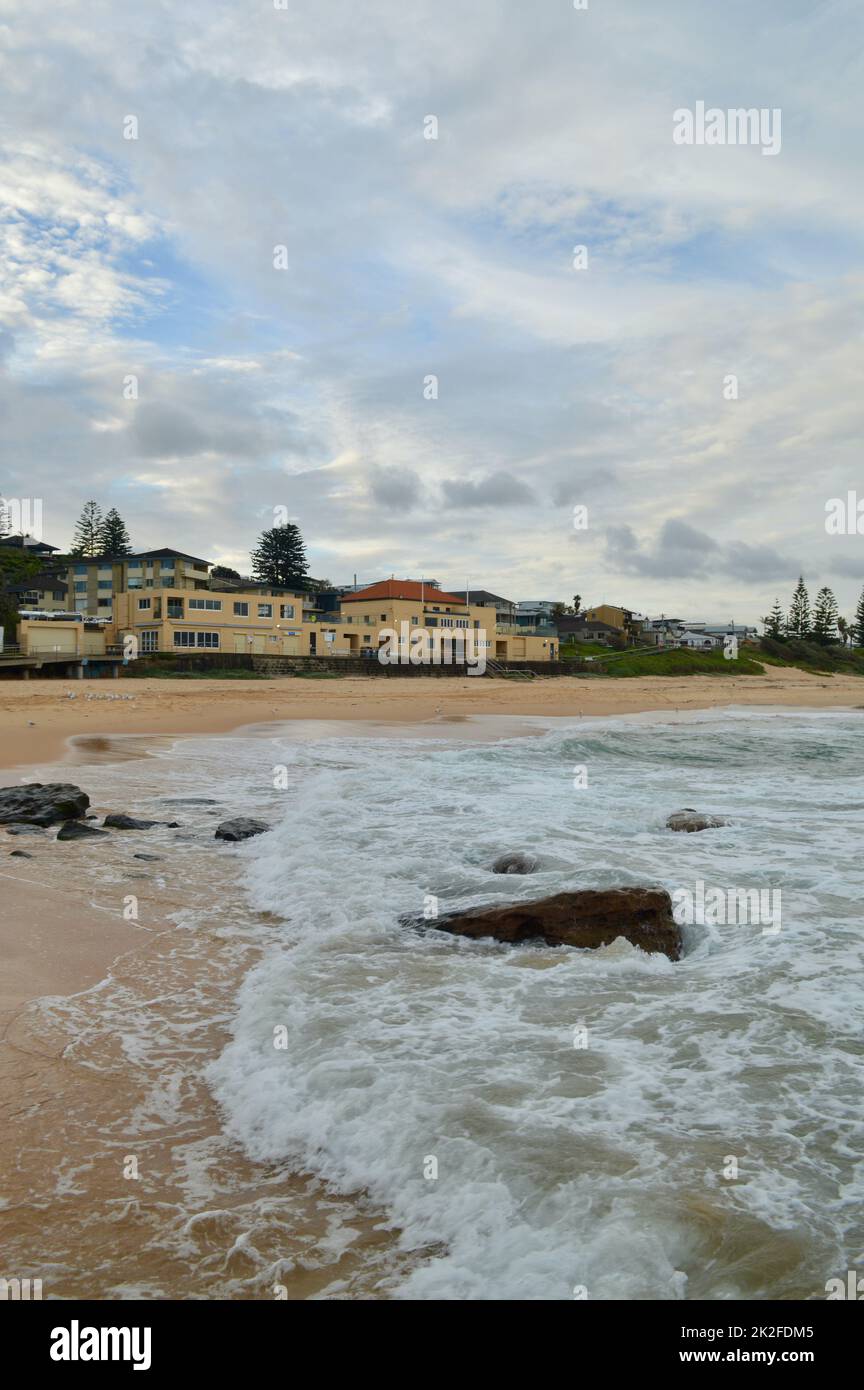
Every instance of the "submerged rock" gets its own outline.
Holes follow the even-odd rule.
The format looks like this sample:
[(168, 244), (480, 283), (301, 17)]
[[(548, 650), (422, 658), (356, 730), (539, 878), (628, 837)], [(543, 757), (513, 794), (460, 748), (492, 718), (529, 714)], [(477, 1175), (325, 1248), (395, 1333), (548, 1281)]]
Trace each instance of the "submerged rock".
[(202, 797), (181, 797), (179, 798), (162, 798), (164, 804), (181, 805), (219, 805), (217, 799)]
[(90, 803), (89, 798), (80, 788), (72, 784), (42, 784), (34, 783), (0, 789), (0, 824), (21, 823), (43, 827), (62, 821), (83, 817)]
[(161, 862), (161, 857), (151, 854), (140, 852), (134, 854), (133, 857), (140, 860), (157, 862)]
[(647, 953), (663, 953), (671, 960), (678, 961), (682, 953), (681, 931), (673, 919), (670, 895), (662, 888), (620, 888), (564, 892), (532, 902), (473, 908), (438, 918), (431, 924), (437, 929), (472, 938), (487, 937), (510, 943), (539, 940), (554, 946), (563, 945), (592, 949), (607, 945), (621, 936)]
[(21, 824), (12, 824), (7, 827), (7, 834), (12, 835), (40, 835), (44, 833), (44, 827), (35, 825)]
[(717, 828), (730, 823), (724, 819), (700, 813), (691, 808), (685, 808), (680, 811), (671, 814), (666, 821), (666, 827), (673, 831), (688, 833), (696, 832), (711, 828)]
[(215, 832), (215, 838), (231, 841), (239, 841), (267, 831), (271, 828), (268, 823), (252, 818), (241, 817), (221, 822)]
[(535, 857), (523, 852), (511, 852), (499, 856), (492, 864), (491, 871), (496, 874), (515, 874), (526, 875), (534, 872), (537, 867), (537, 861)]
[(65, 821), (58, 832), (57, 840), (62, 841), (93, 838), (98, 837), (110, 838), (107, 831), (93, 827), (77, 821)]
[(21, 850), (15, 850), (10, 853), (9, 857), (22, 857), (24, 858), (31, 859), (35, 856), (25, 851)]
[(105, 816), (103, 826), (107, 828), (138, 830), (143, 829), (148, 829), (164, 823), (153, 820), (144, 820), (118, 813), (112, 813)]

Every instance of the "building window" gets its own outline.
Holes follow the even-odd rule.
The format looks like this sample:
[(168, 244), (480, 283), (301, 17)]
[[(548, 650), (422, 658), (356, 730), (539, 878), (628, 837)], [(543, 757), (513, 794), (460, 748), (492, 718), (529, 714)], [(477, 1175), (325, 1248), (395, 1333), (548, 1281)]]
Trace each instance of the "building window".
[(178, 648), (219, 648), (219, 632), (201, 631), (180, 631), (173, 634), (173, 645)]
[(270, 603), (258, 603), (258, 618), (272, 618), (273, 605)]
[(380, 621), (385, 622), (386, 622), (387, 618), (387, 614), (386, 613), (382, 613), (381, 615), (380, 613)]
[(81, 593), (86, 594), (88, 586), (86, 581), (75, 581), (75, 590), (76, 594)]
[(101, 579), (97, 581), (97, 586), (98, 590), (112, 590), (113, 586), (113, 583), (111, 579)]
[(419, 618), (415, 616), (411, 618), (411, 621), (414, 626), (418, 626), (419, 624)]
[(158, 629), (143, 630), (140, 636), (140, 649), (142, 653), (147, 652), (154, 652), (158, 650)]
[(183, 599), (167, 598), (167, 617), (170, 619), (183, 619)]
[(204, 599), (190, 599), (188, 602), (189, 609), (194, 610), (221, 611), (222, 607), (222, 600)]
[(249, 614), (249, 607), (248, 602), (234, 602), (233, 607), (233, 612), (235, 616), (242, 616), (247, 617)]
[(86, 565), (78, 564), (73, 567), (73, 572), (77, 575), (87, 575), (88, 571), (88, 567)]
[(98, 608), (104, 608), (111, 609), (112, 605), (112, 600), (109, 598), (98, 598)]
[(139, 610), (147, 610), (151, 608), (151, 600), (148, 598), (139, 598), (138, 601), (138, 606), (137, 604)]
[(371, 636), (369, 635), (364, 635), (363, 640), (363, 641), (367, 643), (371, 643)]
[(280, 616), (284, 619), (293, 619), (295, 616), (295, 606), (292, 604), (282, 604), (280, 607)]
[(53, 591), (52, 598), (55, 602), (60, 601), (65, 601), (66, 595), (63, 591)]

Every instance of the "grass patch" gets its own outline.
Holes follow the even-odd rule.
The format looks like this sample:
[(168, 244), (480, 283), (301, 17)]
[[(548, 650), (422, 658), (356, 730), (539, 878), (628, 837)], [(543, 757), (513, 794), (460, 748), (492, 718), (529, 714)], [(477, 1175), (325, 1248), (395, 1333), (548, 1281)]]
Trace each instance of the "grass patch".
[(764, 674), (764, 667), (748, 654), (740, 652), (737, 660), (726, 659), (721, 652), (703, 653), (683, 649), (662, 650), (655, 653), (635, 653), (607, 654), (606, 661), (592, 661), (591, 665), (609, 677), (633, 677), (703, 675), (716, 675), (727, 676)]
[(759, 659), (770, 665), (794, 667), (816, 674), (837, 673), (864, 675), (864, 648), (852, 648), (837, 644), (822, 645), (818, 643), (796, 639), (784, 641), (762, 637), (760, 644)]

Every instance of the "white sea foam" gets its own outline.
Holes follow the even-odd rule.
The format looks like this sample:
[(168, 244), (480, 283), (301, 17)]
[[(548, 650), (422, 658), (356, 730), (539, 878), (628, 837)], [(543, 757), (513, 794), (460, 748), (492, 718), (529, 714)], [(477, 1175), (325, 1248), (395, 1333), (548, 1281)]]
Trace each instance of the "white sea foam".
[[(495, 744), (357, 738), (305, 743), (234, 739), (220, 748), (219, 785), (276, 823), (272, 832), (241, 847), (253, 907), (277, 915), (273, 948), (243, 984), (232, 1041), (208, 1073), (231, 1133), (255, 1159), (289, 1159), (345, 1191), (366, 1190), (387, 1209), (417, 1261), (389, 1296), (460, 1299), (568, 1299), (579, 1286), (598, 1299), (820, 1297), (827, 1277), (862, 1255), (861, 1025), (864, 763), (860, 714), (722, 713), (679, 725), (607, 720)], [(536, 896), (573, 887), (647, 883), (689, 888), (699, 880), (719, 886), (782, 889), (783, 931), (768, 937), (757, 927), (688, 928), (688, 955), (677, 965), (622, 943), (596, 953), (471, 942), (398, 924), (433, 894), (445, 906)], [(699, 835), (670, 834), (666, 814), (687, 805), (731, 818), (731, 825)], [(527, 878), (490, 874), (495, 855), (516, 847), (536, 854), (541, 869)], [(289, 765), (289, 790), (262, 793), (269, 761)], [(576, 763), (588, 766), (588, 789), (572, 786)], [(589, 1047), (573, 1048), (575, 1026), (588, 1027)], [(730, 1156), (738, 1162), (738, 1180), (723, 1177)], [(423, 1176), (429, 1158), (437, 1159), (438, 1179)], [(273, 1047), (280, 1027), (288, 1046)]]

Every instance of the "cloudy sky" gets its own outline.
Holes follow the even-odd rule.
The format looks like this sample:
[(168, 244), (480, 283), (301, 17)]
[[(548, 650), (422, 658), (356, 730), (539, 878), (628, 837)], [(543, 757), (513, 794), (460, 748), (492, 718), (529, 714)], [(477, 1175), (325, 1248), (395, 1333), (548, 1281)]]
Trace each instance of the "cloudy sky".
[[(830, 583), (848, 613), (864, 582), (864, 537), (825, 535), (825, 501), (864, 484), (861, 462), (864, 181), (861, 175), (864, 14), (856, 0), (590, 0), (586, 11), (562, 0), (285, 0), (79, 0), (0, 0), (0, 450), (0, 493), (44, 498), (44, 538), (64, 546), (88, 497), (122, 511), (136, 546), (169, 545), (248, 571), (249, 548), (280, 506), (301, 524), (314, 573), (338, 582), (420, 574), (524, 598), (582, 598), (703, 619), (756, 619), (804, 573), (812, 589)], [(672, 112), (697, 105), (781, 109), (782, 151), (767, 158), (759, 147), (675, 145)], [(588, 529), (573, 530), (575, 505), (588, 507)], [(574, 246), (587, 246), (588, 269), (574, 268)], [(724, 396), (728, 376), (738, 377), (738, 400)]]

